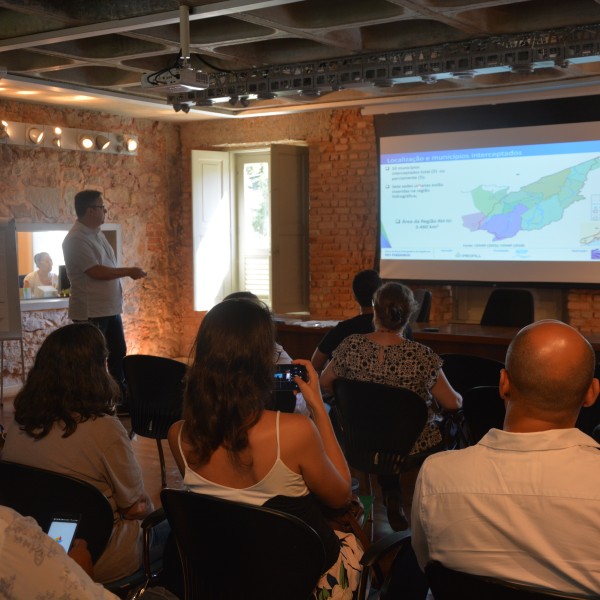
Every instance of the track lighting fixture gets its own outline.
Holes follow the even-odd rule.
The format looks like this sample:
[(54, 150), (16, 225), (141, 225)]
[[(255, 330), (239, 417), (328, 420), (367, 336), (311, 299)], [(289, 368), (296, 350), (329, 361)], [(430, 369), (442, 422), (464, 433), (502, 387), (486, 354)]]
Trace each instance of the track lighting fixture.
[(106, 150), (110, 145), (110, 139), (104, 135), (101, 134), (95, 137), (95, 144), (98, 150)]
[(95, 143), (93, 137), (89, 134), (83, 134), (78, 138), (78, 143), (81, 148), (85, 150), (91, 150), (94, 146)]
[(37, 127), (30, 127), (27, 132), (27, 135), (30, 142), (36, 145), (42, 144), (44, 137), (44, 130)]
[(63, 128), (52, 125), (41, 125), (0, 120), (0, 144), (26, 146), (30, 148), (41, 147), (46, 149), (63, 151), (68, 150), (72, 151), (99, 152), (115, 154), (123, 152), (129, 155), (137, 155), (139, 143), (138, 137), (134, 135), (72, 128)]

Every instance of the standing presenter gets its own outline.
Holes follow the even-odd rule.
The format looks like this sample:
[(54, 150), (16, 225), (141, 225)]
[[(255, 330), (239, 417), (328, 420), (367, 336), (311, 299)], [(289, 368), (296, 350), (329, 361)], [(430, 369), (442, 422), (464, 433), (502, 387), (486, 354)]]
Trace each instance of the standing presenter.
[(65, 238), (62, 245), (67, 273), (71, 283), (71, 289), (69, 305), (69, 317), (75, 322), (87, 321), (96, 325), (105, 336), (109, 353), (108, 360), (108, 370), (124, 391), (124, 376), (122, 362), (127, 350), (121, 316), (122, 310), (122, 289), (120, 278), (129, 277), (135, 280), (145, 277), (147, 273), (139, 267), (118, 267), (114, 251), (100, 228), (104, 222), (107, 211), (101, 191), (85, 190), (75, 194), (74, 202), (77, 219)]

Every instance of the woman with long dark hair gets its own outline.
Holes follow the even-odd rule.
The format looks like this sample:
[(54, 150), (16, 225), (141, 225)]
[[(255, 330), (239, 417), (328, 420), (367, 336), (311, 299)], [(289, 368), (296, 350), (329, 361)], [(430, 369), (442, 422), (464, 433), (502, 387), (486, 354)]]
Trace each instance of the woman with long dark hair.
[[(296, 378), (297, 384), (312, 412), (312, 420), (303, 415), (275, 412), (266, 409), (274, 386), (273, 344), (274, 334), (272, 319), (267, 307), (246, 299), (229, 299), (216, 306), (204, 317), (195, 342), (193, 362), (189, 370), (184, 400), (183, 419), (172, 427), (169, 433), (169, 443), (188, 489), (221, 498), (279, 509), (300, 517), (316, 529), (324, 543), (330, 568), (328, 577), (322, 578), (316, 591), (338, 587), (355, 590), (358, 582), (360, 551), (352, 534), (335, 534), (323, 518), (316, 500), (332, 508), (343, 507), (351, 498), (351, 479), (347, 464), (336, 439), (321, 397), (317, 375), (308, 360), (293, 361), (307, 368), (308, 382)], [(346, 574), (340, 578), (340, 568)]]
[(105, 583), (125, 577), (137, 571), (141, 565), (142, 551), (139, 522), (153, 510), (153, 505), (144, 488), (141, 472), (126, 431), (115, 415), (115, 403), (120, 396), (119, 386), (108, 372), (106, 364), (108, 354), (104, 336), (93, 324), (71, 324), (54, 331), (44, 341), (37, 354), (24, 386), (14, 399), (15, 420), (8, 431), (2, 454), (3, 460), (25, 464), (69, 475), (92, 484), (107, 497), (114, 511), (113, 532), (105, 550), (94, 566), (94, 581)]

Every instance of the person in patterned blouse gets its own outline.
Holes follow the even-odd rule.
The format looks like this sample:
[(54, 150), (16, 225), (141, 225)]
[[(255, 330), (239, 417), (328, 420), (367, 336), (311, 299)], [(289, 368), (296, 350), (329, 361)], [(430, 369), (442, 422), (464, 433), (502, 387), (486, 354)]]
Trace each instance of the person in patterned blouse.
[[(443, 448), (443, 439), (440, 427), (442, 422), (441, 409), (451, 411), (458, 410), (462, 405), (462, 397), (451, 387), (442, 370), (442, 359), (429, 348), (404, 337), (405, 329), (417, 307), (412, 291), (403, 284), (391, 282), (379, 287), (373, 298), (375, 332), (351, 335), (344, 340), (333, 353), (333, 358), (323, 372), (320, 379), (321, 387), (331, 393), (336, 377), (410, 389), (420, 395), (428, 406), (428, 421), (412, 449), (411, 454)], [(379, 481), (381, 485), (390, 523), (393, 529), (400, 530), (409, 527), (400, 505), (400, 489), (398, 476), (380, 476)]]

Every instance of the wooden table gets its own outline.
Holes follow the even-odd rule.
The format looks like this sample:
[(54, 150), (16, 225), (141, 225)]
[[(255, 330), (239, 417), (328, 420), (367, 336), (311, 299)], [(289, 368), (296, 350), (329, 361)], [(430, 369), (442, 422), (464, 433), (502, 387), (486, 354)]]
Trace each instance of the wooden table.
[[(510, 327), (481, 326), (477, 324), (432, 322), (411, 324), (414, 340), (432, 348), (437, 353), (462, 353), (491, 358), (504, 362), (507, 348), (510, 342), (519, 329)], [(332, 326), (322, 326), (317, 322), (313, 322), (309, 328), (295, 324), (277, 322), (277, 334), (279, 342), (292, 358), (305, 358), (310, 359), (322, 337), (330, 330)], [(600, 352), (600, 335), (596, 334), (585, 335), (591, 343), (596, 353), (598, 361)]]

